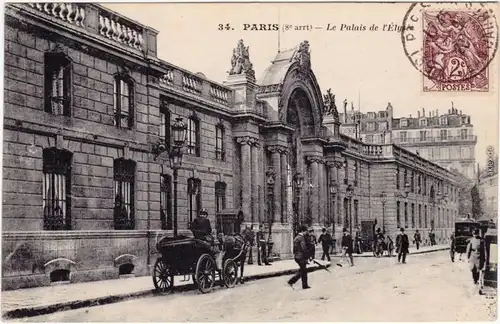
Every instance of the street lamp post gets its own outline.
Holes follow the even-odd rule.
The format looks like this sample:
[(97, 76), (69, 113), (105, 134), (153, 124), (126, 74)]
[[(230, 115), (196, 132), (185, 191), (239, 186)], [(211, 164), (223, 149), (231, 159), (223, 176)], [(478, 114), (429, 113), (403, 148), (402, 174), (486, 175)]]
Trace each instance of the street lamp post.
[(169, 158), (170, 166), (173, 171), (174, 197), (174, 210), (173, 225), (174, 237), (177, 237), (178, 229), (177, 201), (178, 170), (182, 164), (182, 159), (183, 155), (182, 148), (185, 144), (187, 127), (180, 117), (178, 117), (172, 126), (173, 142), (173, 147), (169, 154)]
[(349, 228), (350, 234), (352, 237), (352, 198), (354, 191), (354, 189), (352, 185), (348, 185), (348, 186), (346, 189), (346, 193), (349, 203)]
[(293, 180), (294, 180), (295, 186), (295, 192), (294, 213), (294, 231), (293, 229), (294, 238), (297, 234), (299, 225), (299, 221), (300, 199), (300, 194), (303, 184), (303, 177), (300, 173), (296, 173)]
[(332, 223), (332, 235), (335, 235), (335, 214), (334, 210), (335, 206), (335, 201), (336, 195), (338, 191), (338, 186), (336, 182), (334, 181), (332, 181), (331, 186), (330, 184), (329, 190), (331, 198), (330, 205), (331, 206), (330, 211), (330, 215)]
[(382, 192), (380, 196), (380, 197), (382, 204), (382, 227), (384, 234), (385, 232), (385, 206), (387, 198), (387, 194), (384, 192)]
[(268, 212), (268, 239), (267, 243), (268, 247), (267, 253), (269, 256), (271, 251), (270, 247), (272, 231), (273, 215), (274, 210), (273, 206), (274, 202), (274, 195), (273, 191), (275, 183), (275, 179), (276, 175), (273, 169), (269, 168), (266, 172), (266, 181), (268, 192), (268, 205), (269, 203)]

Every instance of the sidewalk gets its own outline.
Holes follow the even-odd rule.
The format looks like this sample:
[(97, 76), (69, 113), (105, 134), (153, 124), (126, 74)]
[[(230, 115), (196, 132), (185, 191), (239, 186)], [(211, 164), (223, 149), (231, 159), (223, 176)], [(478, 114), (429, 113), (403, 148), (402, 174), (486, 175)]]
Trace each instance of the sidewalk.
[[(70, 309), (74, 309), (117, 302), (129, 299), (153, 295), (154, 289), (151, 275), (131, 278), (89, 282), (14, 290), (2, 291), (2, 318), (16, 318), (46, 314)], [(249, 281), (292, 274), (299, 269), (297, 265), (293, 260), (274, 261), (271, 266), (245, 265), (245, 280)], [(174, 291), (183, 291), (195, 289), (191, 279), (184, 281), (182, 276), (174, 278)], [(410, 254), (420, 254), (449, 249), (447, 245), (438, 245), (431, 247), (424, 247), (417, 251), (415, 248), (410, 248)], [(308, 265), (309, 271), (315, 271), (321, 268), (317, 265), (312, 263)], [(373, 257), (373, 253), (367, 252), (360, 255), (355, 254), (354, 257)], [(330, 263), (320, 261), (324, 266), (329, 267)], [(320, 257), (318, 249), (315, 256)], [(340, 257), (337, 255), (332, 258)]]
[[(415, 246), (410, 246), (409, 250), (409, 254), (423, 254), (431, 252), (440, 251), (449, 249), (449, 244), (440, 244), (442, 245), (427, 246), (423, 247), (421, 246), (418, 251)], [(361, 254), (353, 254), (354, 257), (374, 257), (373, 252), (365, 252)], [(387, 256), (387, 252), (384, 251), (384, 256)], [(396, 252), (394, 250), (393, 255), (396, 255)]]

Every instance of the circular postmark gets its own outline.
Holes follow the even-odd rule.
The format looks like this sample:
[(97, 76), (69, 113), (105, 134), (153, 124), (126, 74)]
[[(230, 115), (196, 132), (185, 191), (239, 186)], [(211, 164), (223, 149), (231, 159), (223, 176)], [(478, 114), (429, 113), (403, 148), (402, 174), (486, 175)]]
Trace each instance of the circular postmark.
[(493, 10), (488, 4), (480, 3), (413, 3), (405, 14), (401, 35), (401, 39), (405, 53), (411, 64), (427, 78), (436, 82), (449, 84), (464, 83), (473, 83), (477, 88), (488, 81), (488, 68), (497, 51), (499, 34), (497, 21)]

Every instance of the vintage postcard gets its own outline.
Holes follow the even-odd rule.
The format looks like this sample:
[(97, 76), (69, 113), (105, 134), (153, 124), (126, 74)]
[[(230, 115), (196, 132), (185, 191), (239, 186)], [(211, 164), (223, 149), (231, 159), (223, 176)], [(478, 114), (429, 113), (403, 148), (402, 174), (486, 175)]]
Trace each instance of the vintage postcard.
[(208, 322), (493, 321), (497, 319), (497, 264), (499, 81), (498, 46), (500, 13), (498, 3), (160, 3), (131, 3), (29, 2), (4, 4), (2, 220), (2, 319), (7, 321), (48, 322)]

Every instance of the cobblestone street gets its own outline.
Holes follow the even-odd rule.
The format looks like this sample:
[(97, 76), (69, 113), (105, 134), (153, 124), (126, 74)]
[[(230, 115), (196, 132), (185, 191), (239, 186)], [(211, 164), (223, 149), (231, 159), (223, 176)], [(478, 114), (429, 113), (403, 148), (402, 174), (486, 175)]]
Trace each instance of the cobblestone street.
[(22, 319), (31, 322), (75, 322), (96, 321), (105, 322), (132, 321), (136, 322), (147, 321), (304, 321), (493, 321), (496, 317), (496, 300), (479, 296), (476, 288), (472, 285), (466, 262), (450, 263), (448, 251), (443, 251), (421, 255), (409, 255), (407, 265), (397, 264), (396, 258), (355, 258), (356, 267), (331, 268), (332, 273), (320, 271), (309, 274), (311, 289), (304, 291), (300, 289), (300, 284), (293, 290), (285, 284), (288, 277), (282, 277), (249, 282), (242, 286), (238, 285), (233, 289), (221, 289), (205, 295), (192, 291), (163, 296), (148, 297), (109, 305), (81, 309)]

